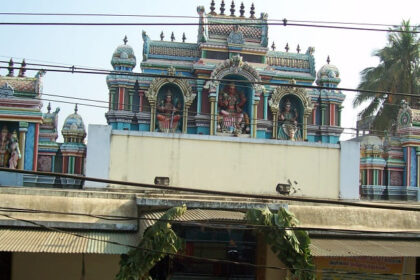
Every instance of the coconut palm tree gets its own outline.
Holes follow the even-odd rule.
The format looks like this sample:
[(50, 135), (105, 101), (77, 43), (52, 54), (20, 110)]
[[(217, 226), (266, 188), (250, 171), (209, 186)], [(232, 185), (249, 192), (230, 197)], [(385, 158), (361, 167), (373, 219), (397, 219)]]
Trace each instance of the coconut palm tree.
[(419, 54), (420, 42), (418, 36), (419, 26), (410, 27), (410, 21), (403, 21), (402, 25), (390, 30), (387, 46), (379, 50), (374, 51), (373, 55), (378, 57), (380, 61), (379, 66), (366, 68), (361, 73), (361, 81), (357, 88), (360, 90), (383, 91), (394, 93), (406, 93), (419, 94), (419, 98), (407, 96), (382, 94), (362, 91), (358, 93), (353, 101), (353, 107), (357, 107), (366, 102), (370, 102), (368, 106), (359, 113), (362, 119), (370, 116), (374, 116), (373, 129), (379, 131), (390, 129), (395, 121), (398, 113), (400, 101), (403, 99), (407, 100), (410, 106), (417, 106), (420, 97), (419, 88), (420, 75), (419, 62)]

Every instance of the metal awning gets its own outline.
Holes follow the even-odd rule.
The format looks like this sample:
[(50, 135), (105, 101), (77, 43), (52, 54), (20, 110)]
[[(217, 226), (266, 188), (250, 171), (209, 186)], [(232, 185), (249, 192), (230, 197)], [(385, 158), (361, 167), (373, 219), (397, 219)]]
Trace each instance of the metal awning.
[[(245, 222), (245, 213), (241, 212), (233, 211), (218, 210), (208, 209), (189, 209), (180, 217), (175, 220), (187, 222), (188, 221), (192, 222), (197, 221), (216, 222), (220, 221), (227, 222), (238, 223)], [(148, 212), (141, 215), (140, 222), (140, 235), (141, 237), (146, 229), (154, 224), (158, 219), (162, 217), (165, 211), (156, 211), (152, 212)]]
[(311, 243), (310, 247), (312, 255), (316, 257), (327, 256), (351, 257), (362, 256), (387, 257), (420, 257), (420, 240), (411, 240), (407, 241), (397, 240), (371, 240), (339, 239), (327, 239), (311, 238)]
[[(0, 228), (0, 251), (7, 252), (53, 253), (65, 253), (108, 254), (120, 254), (127, 253), (130, 248), (126, 246), (122, 246), (109, 243), (108, 241), (116, 242), (132, 246), (137, 246), (139, 240), (138, 233), (91, 232), (76, 232), (74, 231), (66, 233), (41, 229), (29, 229), (23, 228), (19, 229), (13, 228)], [(73, 234), (81, 235), (82, 237), (74, 235)]]

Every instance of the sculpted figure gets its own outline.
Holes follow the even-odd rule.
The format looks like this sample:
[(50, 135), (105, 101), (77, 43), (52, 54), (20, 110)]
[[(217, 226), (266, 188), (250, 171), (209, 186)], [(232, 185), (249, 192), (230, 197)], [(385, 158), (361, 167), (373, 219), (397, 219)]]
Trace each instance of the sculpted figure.
[(9, 132), (6, 126), (3, 126), (0, 133), (0, 167), (6, 167), (7, 165), (8, 160), (9, 156), (8, 145), (9, 147)]
[(237, 91), (234, 83), (232, 82), (223, 89), (218, 98), (219, 116), (219, 130), (222, 132), (228, 132), (238, 134), (242, 133), (245, 127), (249, 121), (247, 114), (243, 112), (243, 108), (247, 100), (244, 93)]
[(176, 132), (179, 124), (179, 121), (181, 117), (179, 113), (180, 112), (179, 108), (181, 104), (174, 104), (173, 95), (169, 89), (166, 94), (164, 99), (161, 100), (157, 108), (158, 113), (157, 117), (159, 129), (162, 132)]
[(14, 169), (16, 169), (18, 164), (18, 160), (21, 158), (21, 154), (19, 148), (17, 136), (16, 131), (14, 131), (11, 137), (9, 144), (9, 151), (10, 155), (9, 162), (9, 168)]
[(299, 139), (300, 137), (300, 133), (298, 125), (298, 119), (299, 115), (296, 108), (292, 108), (292, 103), (288, 100), (286, 100), (284, 107), (281, 111), (279, 115), (279, 126), (278, 137), (279, 139), (288, 140), (294, 141)]

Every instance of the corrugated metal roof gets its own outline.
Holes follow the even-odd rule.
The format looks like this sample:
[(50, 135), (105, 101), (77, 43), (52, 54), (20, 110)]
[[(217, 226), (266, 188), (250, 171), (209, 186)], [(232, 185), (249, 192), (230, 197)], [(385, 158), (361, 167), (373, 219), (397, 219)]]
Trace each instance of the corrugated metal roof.
[(360, 240), (338, 239), (320, 239), (312, 238), (310, 248), (313, 256), (336, 256), (345, 257), (364, 256), (387, 257), (416, 257), (420, 256), (420, 241), (383, 240)]
[[(245, 214), (241, 212), (234, 211), (230, 211), (207, 209), (192, 209), (186, 211), (184, 215), (183, 215), (175, 220), (180, 221), (212, 221), (214, 222), (221, 221), (240, 222), (245, 221)], [(157, 211), (145, 213), (141, 215), (140, 226), (140, 235), (142, 236), (144, 231), (149, 227), (155, 223), (157, 219), (161, 218), (165, 211)]]
[[(111, 241), (134, 246), (138, 245), (139, 238), (138, 234), (130, 233), (86, 232), (70, 232), (66, 233), (39, 229), (16, 229), (0, 228), (0, 251), (13, 252), (54, 253), (80, 253), (103, 254), (122, 254), (127, 252), (130, 248), (126, 246), (122, 246), (105, 242)], [(71, 234), (77, 234), (84, 237), (75, 236)]]

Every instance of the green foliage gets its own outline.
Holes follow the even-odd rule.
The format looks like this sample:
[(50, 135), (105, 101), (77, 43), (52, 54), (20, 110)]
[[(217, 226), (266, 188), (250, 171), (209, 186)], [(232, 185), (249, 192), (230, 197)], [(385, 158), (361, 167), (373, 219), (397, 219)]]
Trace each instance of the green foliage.
[(186, 211), (186, 206), (171, 208), (152, 226), (145, 230), (144, 235), (137, 248), (131, 250), (126, 254), (122, 254), (120, 262), (120, 270), (116, 277), (117, 280), (140, 280), (151, 279), (148, 274), (155, 264), (168, 254), (174, 254), (183, 247), (183, 242), (172, 229), (169, 221), (173, 220), (183, 215)]
[(260, 229), (259, 231), (264, 234), (267, 242), (271, 247), (272, 250), (278, 257), (290, 270), (297, 279), (304, 280), (310, 280), (315, 279), (315, 275), (313, 271), (314, 267), (309, 247), (310, 243), (310, 240), (307, 232), (303, 230), (290, 230), (285, 228), (295, 227), (298, 223), (298, 221), (292, 213), (281, 207), (275, 215), (267, 208), (265, 209), (251, 209), (247, 211), (246, 218), (248, 223), (267, 226)]
[[(417, 31), (419, 27), (410, 27), (410, 21), (403, 21), (401, 26), (395, 29), (402, 32), (394, 32), (390, 29), (387, 46), (374, 52), (373, 55), (379, 58), (380, 62), (378, 66), (364, 69), (361, 73), (361, 81), (357, 88), (361, 90), (383, 91), (407, 93), (419, 93), (420, 70), (419, 65), (419, 54), (420, 42), (417, 33), (411, 33)], [(375, 116), (373, 125), (374, 129), (379, 130), (390, 129), (396, 118), (398, 112), (401, 99), (406, 99), (410, 105), (416, 105), (418, 98), (407, 97), (365, 92), (359, 92), (353, 101), (353, 106), (357, 107), (366, 101), (371, 103), (361, 112), (361, 117), (364, 118), (371, 116)]]

